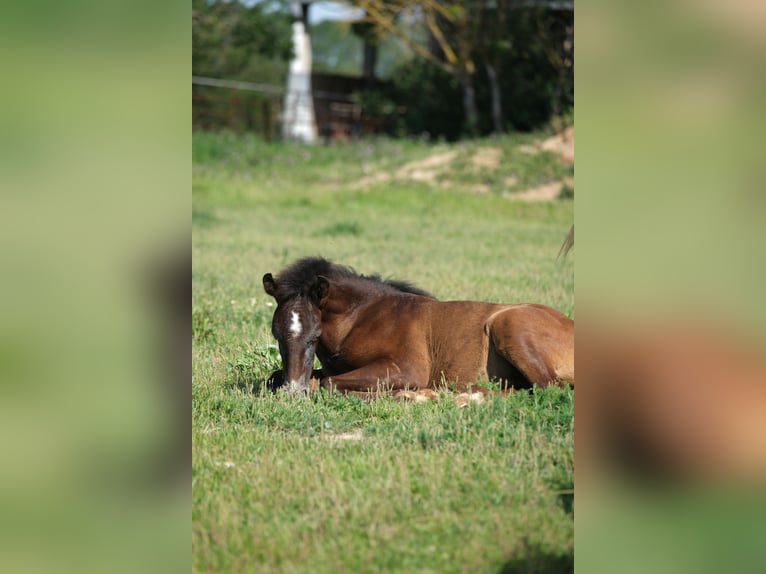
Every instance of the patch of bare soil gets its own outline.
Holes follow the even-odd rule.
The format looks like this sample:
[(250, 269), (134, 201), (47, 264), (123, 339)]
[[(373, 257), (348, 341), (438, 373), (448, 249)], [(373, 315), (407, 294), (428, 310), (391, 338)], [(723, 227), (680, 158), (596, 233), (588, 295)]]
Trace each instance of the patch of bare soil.
[(495, 147), (483, 147), (478, 149), (471, 159), (472, 167), (475, 172), (484, 169), (494, 169), (498, 167), (502, 154), (502, 149)]
[(335, 442), (360, 441), (364, 439), (364, 433), (362, 429), (358, 429), (349, 432), (333, 434), (331, 433), (326, 433), (322, 435), (324, 439)]
[(549, 151), (559, 156), (566, 164), (574, 164), (574, 127), (570, 126), (563, 132), (550, 137), (537, 144), (527, 144), (519, 146), (519, 151), (530, 154), (535, 154), (544, 151)]
[(505, 199), (527, 201), (548, 201), (556, 199), (559, 195), (563, 186), (574, 188), (574, 180), (571, 176), (559, 181), (551, 182), (518, 192), (507, 192), (502, 195)]
[(485, 183), (477, 183), (470, 185), (469, 190), (470, 191), (477, 194), (484, 194), (489, 193), (490, 189), (491, 189), (489, 185)]
[(382, 172), (374, 172), (364, 177), (356, 182), (355, 187), (359, 187), (364, 188), (374, 185), (387, 182), (391, 180), (390, 174), (380, 171)]
[(440, 152), (421, 159), (412, 161), (405, 164), (398, 168), (394, 174), (382, 171), (372, 172), (356, 182), (354, 187), (363, 188), (397, 179), (419, 181), (429, 183), (435, 183), (437, 178), (442, 172), (444, 167), (455, 159), (458, 153), (457, 151), (453, 150), (452, 151)]
[[(419, 403), (438, 399), (440, 395), (431, 389), (423, 389), (416, 391), (399, 391), (394, 394), (394, 398), (401, 401)], [(475, 403), (480, 404), (484, 402), (484, 395), (480, 392), (475, 392), (471, 393), (466, 392), (452, 395), (452, 400), (456, 403), (459, 408), (465, 408), (471, 403)]]
[[(373, 171), (357, 181), (354, 187), (363, 188), (388, 182), (395, 179), (406, 180), (435, 184), (438, 178), (446, 172), (450, 163), (458, 157), (458, 150), (448, 150), (433, 154), (424, 158), (406, 163), (393, 172)], [(536, 154), (546, 150), (559, 156), (564, 163), (574, 164), (574, 129), (571, 125), (561, 133), (550, 137), (538, 143), (521, 145), (518, 149), (523, 153)], [(486, 146), (477, 149), (471, 159), (471, 164), (474, 174), (484, 170), (496, 169), (500, 164), (503, 152), (500, 147)], [(520, 200), (537, 201), (556, 199), (562, 182), (556, 182), (543, 185), (517, 193), (506, 194), (507, 197)], [(479, 183), (468, 187), (468, 191), (483, 194), (491, 190), (489, 185)], [(516, 176), (508, 176), (502, 183), (507, 187), (512, 187), (518, 183)], [(451, 187), (448, 180), (441, 184), (446, 188)]]
[(420, 160), (416, 160), (408, 163), (399, 168), (396, 173), (396, 177), (402, 179), (407, 179), (432, 183), (434, 182), (442, 167), (454, 160), (458, 152), (453, 150), (440, 153), (429, 156)]
[(562, 188), (562, 181), (555, 181), (518, 192), (503, 194), (503, 197), (511, 200), (530, 201), (549, 201), (557, 198)]

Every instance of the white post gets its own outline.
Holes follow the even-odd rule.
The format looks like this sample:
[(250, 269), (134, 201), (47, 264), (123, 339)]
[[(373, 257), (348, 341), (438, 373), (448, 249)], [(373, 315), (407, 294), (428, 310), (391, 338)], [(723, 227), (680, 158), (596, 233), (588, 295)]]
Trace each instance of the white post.
[(293, 17), (292, 32), (292, 39), (294, 54), (290, 66), (282, 116), (282, 128), (283, 136), (287, 139), (295, 139), (308, 143), (316, 142), (318, 136), (313, 104), (311, 85), (312, 53), (307, 19), (308, 1), (304, 12), (303, 3), (299, 0), (291, 0), (291, 9)]

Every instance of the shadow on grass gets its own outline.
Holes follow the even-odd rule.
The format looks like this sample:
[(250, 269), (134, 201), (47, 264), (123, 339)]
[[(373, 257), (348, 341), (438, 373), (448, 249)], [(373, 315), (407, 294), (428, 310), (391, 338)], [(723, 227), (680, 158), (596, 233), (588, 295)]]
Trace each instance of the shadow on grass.
[(273, 391), (270, 379), (265, 380), (262, 378), (254, 378), (235, 374), (226, 381), (225, 386), (231, 389), (236, 389), (245, 394), (262, 395)]
[(261, 394), (272, 390), (282, 382), (274, 379), (281, 374), (281, 370), (273, 371), (271, 375), (267, 377), (263, 375), (277, 366), (274, 355), (278, 352), (275, 345), (259, 345), (246, 348), (238, 352), (228, 361), (226, 366), (227, 374), (225, 384), (228, 388), (237, 389), (244, 393)]
[(574, 557), (573, 553), (565, 554), (556, 554), (544, 551), (538, 547), (529, 547), (524, 555), (509, 560), (499, 569), (498, 574), (564, 574), (574, 572)]
[(192, 224), (204, 228), (208, 228), (217, 223), (218, 223), (218, 218), (213, 214), (211, 210), (208, 210), (197, 207), (193, 207), (192, 214)]
[(564, 491), (560, 492), (557, 496), (558, 502), (564, 511), (568, 514), (573, 515), (574, 509), (574, 491), (573, 490), (569, 491)]

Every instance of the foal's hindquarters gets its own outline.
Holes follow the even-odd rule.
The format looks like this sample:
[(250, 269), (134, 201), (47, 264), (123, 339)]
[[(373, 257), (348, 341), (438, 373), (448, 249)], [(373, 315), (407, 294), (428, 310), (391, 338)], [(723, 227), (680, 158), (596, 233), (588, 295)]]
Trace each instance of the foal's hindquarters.
[(535, 385), (543, 387), (553, 382), (574, 384), (574, 321), (555, 309), (543, 305), (523, 304), (511, 306), (492, 315), (486, 324), (485, 330), (489, 340), (489, 345), (487, 362), (488, 378), (502, 380), (517, 388)]
[(437, 384), (440, 380), (457, 383), (459, 387), (464, 387), (478, 379), (502, 382), (505, 387), (528, 388), (534, 385), (545, 386), (553, 382), (574, 384), (574, 321), (558, 311), (545, 305), (527, 304), (506, 305), (465, 301), (431, 302), (431, 385)]

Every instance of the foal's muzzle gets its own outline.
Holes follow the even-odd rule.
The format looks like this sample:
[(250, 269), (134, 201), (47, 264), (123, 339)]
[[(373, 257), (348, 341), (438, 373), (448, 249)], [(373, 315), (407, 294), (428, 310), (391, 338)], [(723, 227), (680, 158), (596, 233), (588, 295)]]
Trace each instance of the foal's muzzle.
[[(284, 348), (283, 360), (284, 376), (284, 383), (281, 388), (288, 394), (295, 394), (308, 392), (310, 389), (310, 382), (313, 370), (314, 356), (314, 347), (308, 347), (304, 344), (295, 345), (292, 349)], [(287, 362), (284, 357), (288, 357)]]
[(297, 380), (286, 380), (282, 388), (283, 391), (289, 394), (298, 394), (308, 392), (310, 388), (309, 383), (309, 379), (306, 377), (302, 377)]

